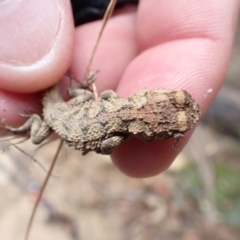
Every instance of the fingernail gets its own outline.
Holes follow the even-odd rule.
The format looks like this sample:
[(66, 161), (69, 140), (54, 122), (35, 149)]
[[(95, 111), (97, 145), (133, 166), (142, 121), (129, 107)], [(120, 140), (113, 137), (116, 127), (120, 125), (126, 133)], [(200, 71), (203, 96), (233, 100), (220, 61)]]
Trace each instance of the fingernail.
[[(0, 74), (1, 82), (8, 79), (8, 81), (14, 81), (15, 74), (12, 75), (12, 71), (16, 73), (19, 71), (19, 79), (26, 77), (23, 73), (27, 73), (39, 71), (48, 65), (52, 64), (59, 50), (55, 46), (59, 39), (63, 38), (61, 31), (66, 22), (71, 20), (66, 20), (65, 5), (66, 0), (26, 0), (22, 1), (10, 0), (0, 1), (0, 70), (2, 70)], [(10, 90), (8, 85), (6, 88), (7, 83), (1, 84), (0, 82), (0, 87)], [(70, 6), (68, 2), (68, 7), (70, 10)]]

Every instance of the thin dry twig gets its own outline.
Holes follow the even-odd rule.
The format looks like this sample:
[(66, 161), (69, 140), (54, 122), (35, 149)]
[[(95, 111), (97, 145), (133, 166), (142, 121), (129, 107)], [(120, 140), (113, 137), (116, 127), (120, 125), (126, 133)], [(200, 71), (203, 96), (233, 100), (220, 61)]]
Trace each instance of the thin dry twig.
[(38, 165), (39, 165), (39, 166), (43, 171), (47, 173), (48, 172), (46, 168), (38, 161), (36, 161), (38, 160), (26, 152), (24, 151), (20, 148), (14, 143), (9, 143), (10, 145), (14, 147), (19, 151), (26, 155), (27, 156), (32, 160)]
[[(116, 4), (117, 0), (111, 0), (106, 11), (104, 15), (103, 22), (95, 44), (91, 55), (87, 66), (86, 71), (84, 75), (84, 80), (88, 78), (89, 75), (91, 75), (91, 67), (95, 54), (101, 38), (104, 30), (108, 21), (112, 15), (114, 9)], [(98, 95), (97, 96), (97, 91), (96, 87), (94, 83), (92, 83), (92, 87), (95, 99), (97, 99)]]
[(28, 240), (29, 235), (32, 225), (35, 215), (37, 209), (41, 199), (44, 191), (47, 185), (49, 179), (52, 173), (54, 167), (59, 155), (61, 149), (63, 144), (63, 140), (60, 140), (60, 143), (58, 147), (55, 155), (52, 162), (49, 170), (45, 179), (43, 183), (36, 201), (34, 205), (33, 211), (32, 211), (29, 222), (27, 228), (24, 240)]

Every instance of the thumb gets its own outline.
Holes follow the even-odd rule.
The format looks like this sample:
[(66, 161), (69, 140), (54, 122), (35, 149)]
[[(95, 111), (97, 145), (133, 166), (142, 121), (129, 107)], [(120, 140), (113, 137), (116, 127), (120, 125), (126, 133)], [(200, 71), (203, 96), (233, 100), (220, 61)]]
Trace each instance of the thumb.
[(72, 56), (74, 33), (74, 28), (72, 16), (71, 6), (68, 1), (62, 0), (35, 0), (13, 1), (0, 1), (0, 89), (20, 93), (27, 93), (41, 90), (57, 82), (69, 67)]

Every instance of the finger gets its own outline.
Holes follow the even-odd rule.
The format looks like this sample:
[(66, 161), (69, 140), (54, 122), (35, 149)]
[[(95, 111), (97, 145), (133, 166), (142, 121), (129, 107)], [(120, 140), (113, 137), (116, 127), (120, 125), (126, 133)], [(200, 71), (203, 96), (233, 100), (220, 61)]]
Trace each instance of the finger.
[(55, 1), (44, 0), (34, 1), (27, 0), (25, 1), (8, 1), (0, 4), (0, 19), (0, 35), (5, 37), (0, 37), (0, 89), (0, 119), (5, 118), (8, 123), (15, 126), (25, 120), (17, 115), (25, 111), (31, 113), (40, 112), (40, 100), (41, 94), (16, 94), (19, 93), (25, 93), (34, 92), (46, 88), (59, 80), (69, 66), (72, 54), (73, 44), (73, 25), (71, 7), (68, 2), (63, 0)]
[[(119, 85), (117, 91), (121, 96), (128, 96), (140, 89), (144, 87), (155, 88), (163, 87), (173, 89), (182, 88), (190, 92), (200, 105), (203, 112), (204, 112), (216, 94), (225, 77), (235, 30), (237, 17), (239, 9), (239, 1), (226, 2), (217, 0), (211, 1), (189, 1), (183, 0), (177, 1), (161, 0), (150, 0), (141, 2), (137, 18), (137, 40), (142, 52), (127, 68)], [(185, 134), (184, 139), (177, 144), (177, 150), (173, 149), (173, 140), (157, 141), (150, 144), (144, 144), (135, 139), (130, 139), (118, 147), (114, 152), (112, 156), (115, 164), (122, 171), (130, 176), (139, 177), (144, 177), (154, 175), (166, 169), (172, 162), (175, 157), (181, 150), (189, 138), (190, 134)]]
[[(107, 89), (115, 89), (126, 67), (137, 54), (138, 50), (135, 39), (135, 7), (126, 7), (121, 10), (116, 12), (114, 16), (109, 21), (105, 29), (92, 64), (91, 70), (99, 70), (96, 82), (99, 93)], [(73, 60), (71, 66), (71, 71), (77, 79), (82, 80), (84, 74), (91, 54), (102, 24), (102, 20), (90, 23), (81, 26), (76, 29), (76, 36)]]
[(31, 1), (31, 0), (23, 1), (4, 1), (0, 3), (0, 37), (0, 88), (11, 92), (24, 93), (35, 92), (43, 89), (57, 82), (66, 71), (70, 64), (73, 46), (73, 24), (71, 8), (69, 1), (61, 0), (56, 1), (42, 0)]
[(27, 120), (19, 115), (20, 114), (26, 113), (30, 114), (37, 113), (41, 114), (41, 94), (17, 94), (4, 91), (0, 91), (0, 120), (5, 119), (7, 124), (14, 127), (14, 126), (18, 126), (24, 122)]

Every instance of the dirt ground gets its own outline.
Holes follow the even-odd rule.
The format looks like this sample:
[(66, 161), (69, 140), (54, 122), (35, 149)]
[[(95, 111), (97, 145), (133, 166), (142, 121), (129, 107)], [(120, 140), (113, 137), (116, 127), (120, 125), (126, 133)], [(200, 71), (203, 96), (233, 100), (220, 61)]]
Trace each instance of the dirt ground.
[[(31, 239), (39, 240), (54, 239), (90, 239), (94, 240), (111, 239), (147, 239), (145, 236), (156, 235), (154, 228), (163, 221), (167, 217), (169, 209), (167, 209), (168, 199), (171, 198), (171, 185), (173, 182), (171, 178), (165, 174), (153, 178), (145, 179), (133, 179), (125, 176), (116, 169), (112, 164), (109, 158), (100, 155), (90, 154), (83, 158), (80, 153), (75, 151), (65, 150), (54, 172), (38, 211), (31, 234)], [(26, 160), (26, 156), (13, 150), (8, 154), (3, 154), (1, 158), (1, 167), (2, 171), (0, 180), (2, 196), (0, 202), (0, 238), (9, 240), (22, 239), (32, 207), (34, 199), (40, 183), (44, 177), (45, 173), (39, 166), (31, 161)], [(47, 165), (46, 159), (50, 159), (56, 148), (56, 144), (52, 143), (39, 150), (40, 154), (35, 155), (35, 158)], [(178, 232), (180, 227), (174, 216), (170, 220), (173, 230)], [(29, 142), (20, 147), (26, 149), (32, 148)]]

